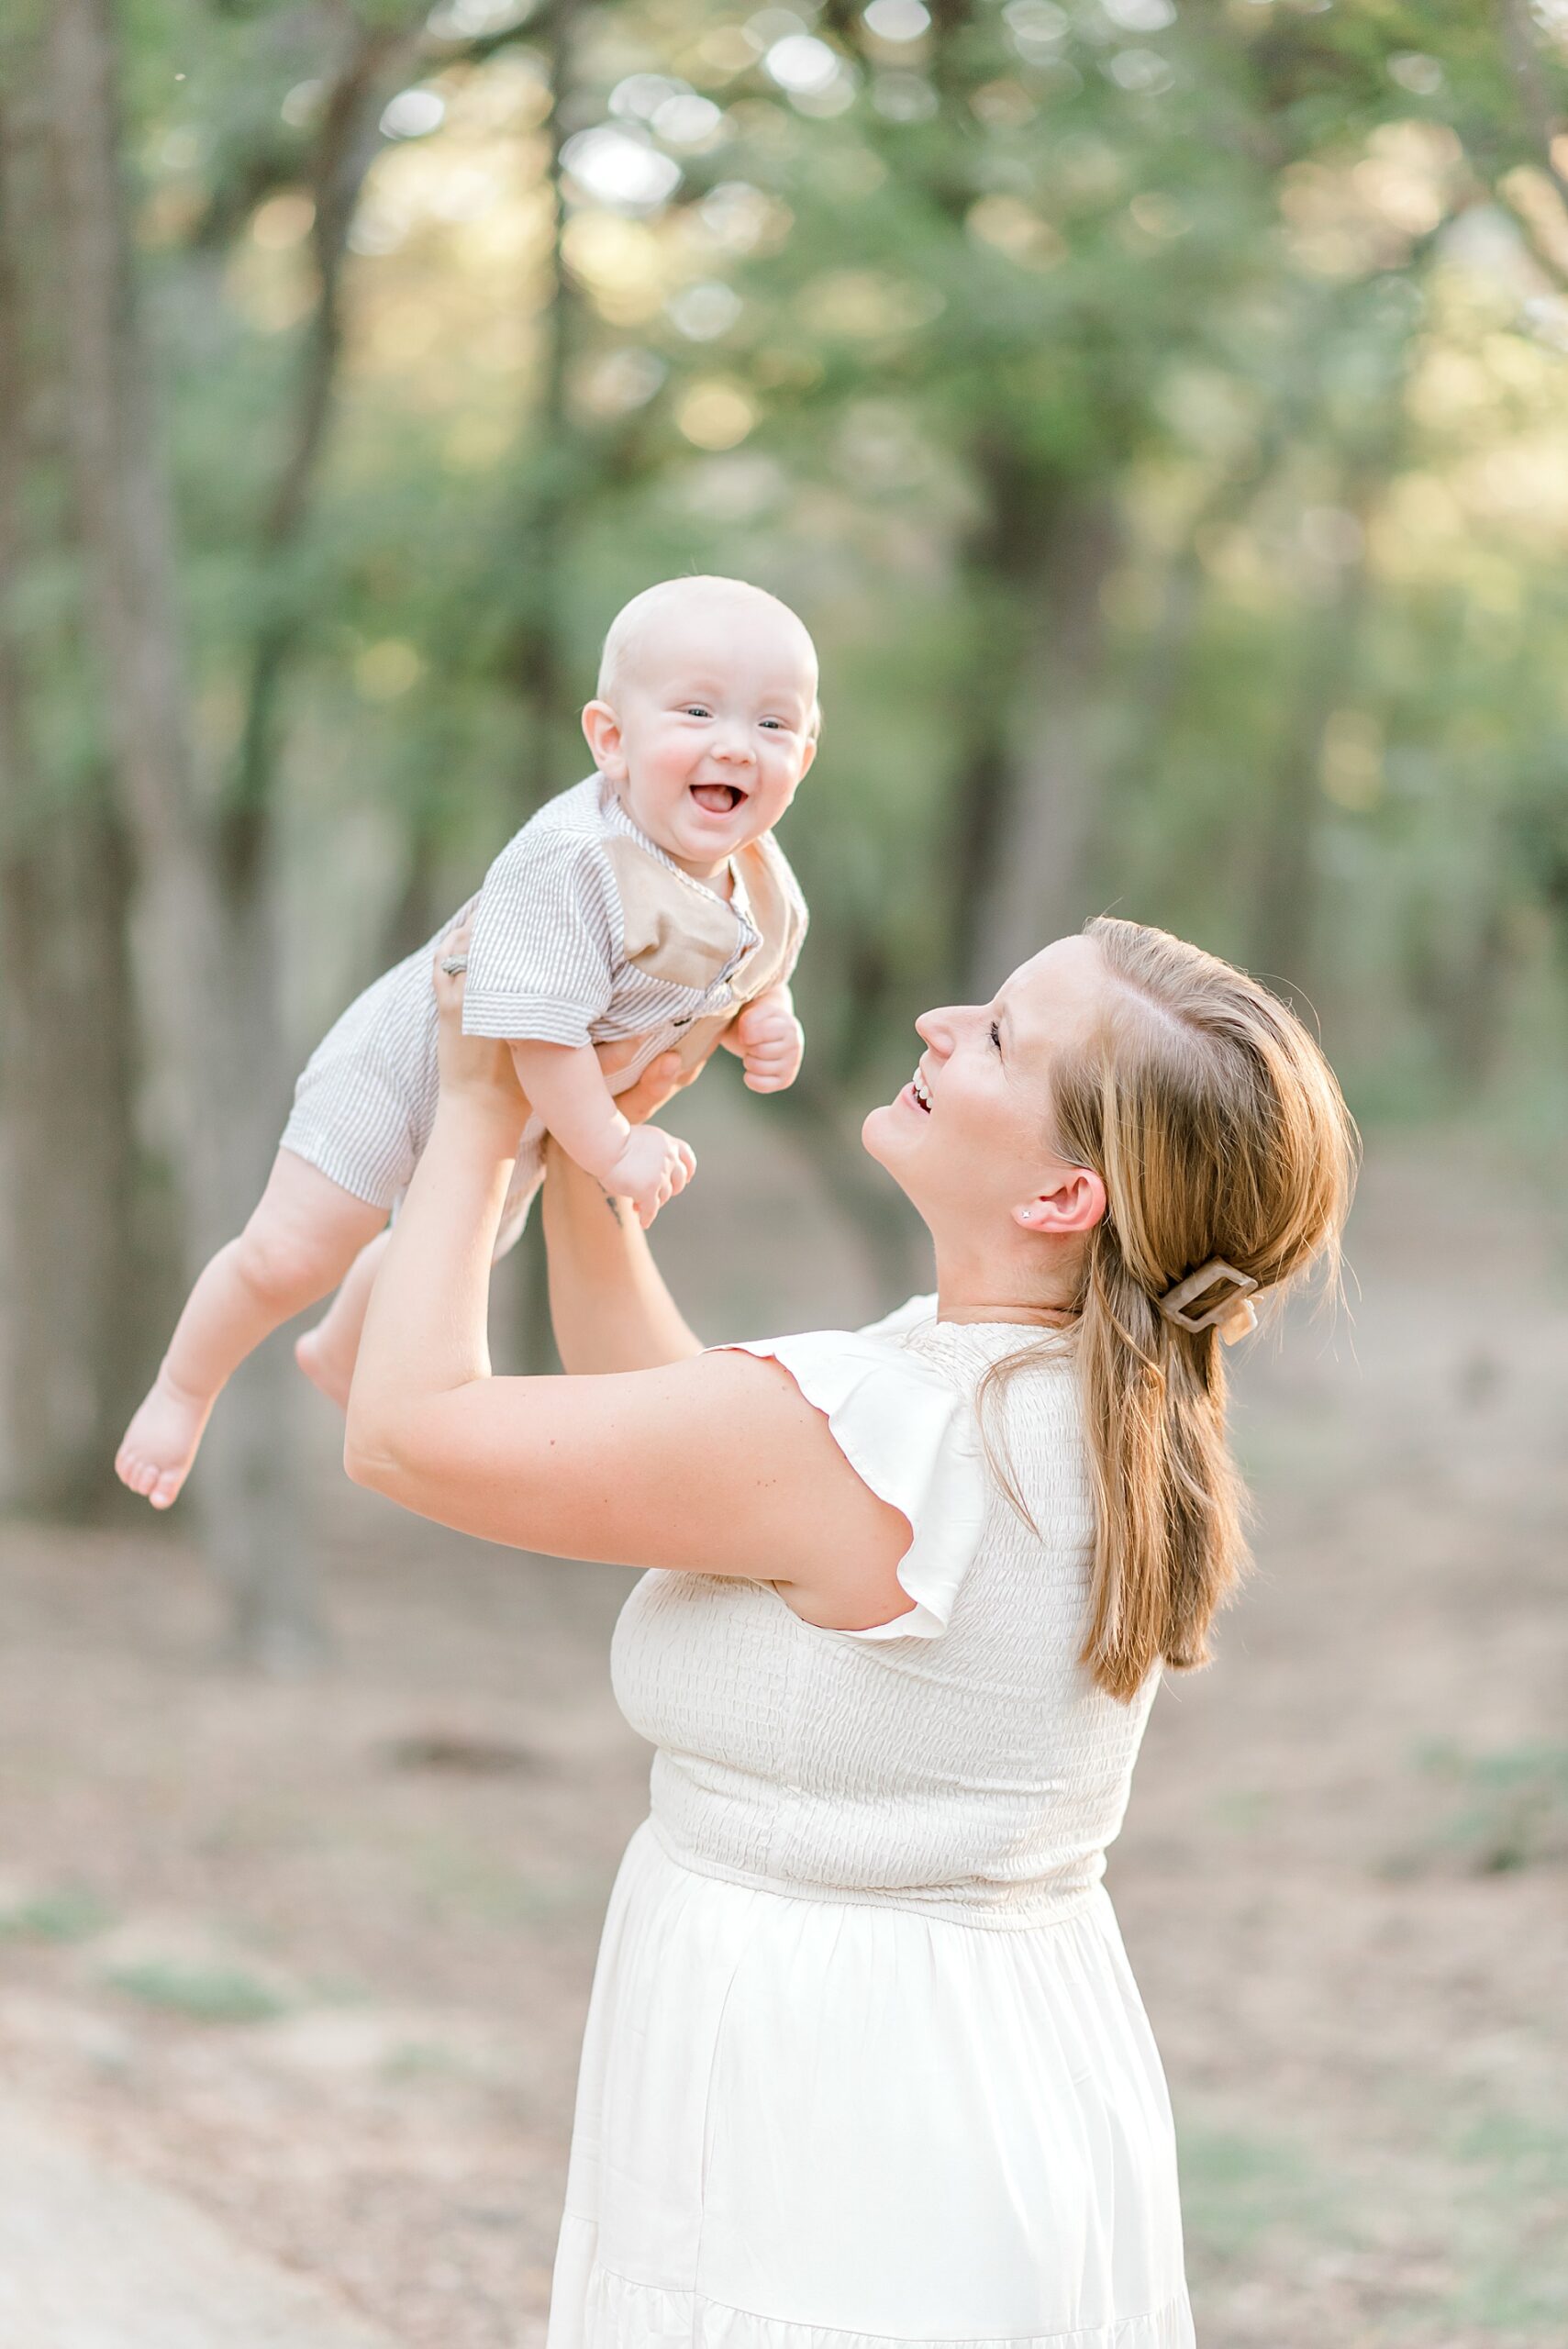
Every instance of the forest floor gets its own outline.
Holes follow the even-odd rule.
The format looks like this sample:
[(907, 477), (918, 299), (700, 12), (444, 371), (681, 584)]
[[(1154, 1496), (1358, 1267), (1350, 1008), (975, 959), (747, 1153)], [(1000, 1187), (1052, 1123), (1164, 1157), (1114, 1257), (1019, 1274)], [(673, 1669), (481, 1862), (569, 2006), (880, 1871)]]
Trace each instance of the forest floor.
[[(180, 1520), (76, 1535), (12, 1524), (0, 1530), (0, 2043), (10, 2127), (0, 2134), (0, 2199), (13, 2242), (27, 2234), (28, 2187), (91, 2201), (93, 2178), (113, 2181), (132, 2294), (161, 2262), (199, 2282), (224, 2242), (268, 2316), (188, 2334), (199, 2349), (329, 2349), (376, 2337), (399, 2349), (528, 2349), (541, 2342), (579, 2035), (598, 1927), (616, 1860), (644, 1804), (647, 1754), (614, 1710), (606, 1649), (626, 1575), (518, 1558), (432, 1532), (334, 1479), (325, 1405), (307, 1442), (339, 1658), (328, 1677), (280, 1686), (217, 1666), (217, 1605)], [(1500, 1180), (1473, 1148), (1400, 1139), (1373, 1151), (1353, 1230), (1354, 1326), (1297, 1328), (1242, 1368), (1236, 1424), (1259, 1500), (1259, 1573), (1222, 1627), (1214, 1667), (1162, 1690), (1108, 1880), (1168, 2071), (1180, 2131), (1194, 2307), (1205, 2349), (1562, 2349), (1568, 2341), (1568, 1218), (1543, 1181)], [(717, 1189), (747, 1203), (671, 1226), (667, 1253), (684, 1274), (701, 1245), (728, 1258), (788, 1174), (772, 1155)], [(843, 1319), (863, 1275), (784, 1222), (779, 1266), (802, 1266), (791, 1323)], [(187, 2334), (129, 2306), (79, 2341), (175, 2349)], [(78, 2349), (68, 2324), (12, 2310), (6, 2349)], [(33, 2240), (86, 2274), (93, 2238), (42, 2211)]]

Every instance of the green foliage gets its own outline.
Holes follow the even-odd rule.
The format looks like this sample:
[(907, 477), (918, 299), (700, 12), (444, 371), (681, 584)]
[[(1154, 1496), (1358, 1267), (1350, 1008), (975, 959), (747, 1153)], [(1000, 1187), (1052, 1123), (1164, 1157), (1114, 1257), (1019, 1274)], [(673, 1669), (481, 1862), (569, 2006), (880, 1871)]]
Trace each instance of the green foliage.
[(110, 1910), (94, 1893), (80, 1886), (65, 1886), (0, 1909), (0, 1941), (39, 1941), (48, 1943), (70, 1943), (88, 1939), (105, 1929), (112, 1920)]
[[(893, 19), (798, 0), (796, 25), (681, 0), (585, 11), (450, 0), (439, 9), (139, 0), (122, 14), (137, 222), (167, 403), (197, 728), (214, 800), (241, 787), (275, 819), (307, 928), (322, 869), (357, 882), (345, 939), (300, 987), (300, 1040), (384, 956), (398, 921), (464, 892), (520, 816), (584, 765), (574, 724), (606, 621), (651, 576), (701, 566), (745, 572), (797, 601), (824, 650), (825, 751), (786, 834), (817, 911), (803, 988), (819, 1076), (846, 1087), (899, 1062), (920, 998), (986, 984), (987, 905), (1053, 732), (1083, 740), (1089, 818), (1038, 882), (1042, 926), (1106, 906), (1184, 929), (1306, 993), (1363, 1100), (1418, 1110), (1471, 1099), (1540, 1047), (1542, 1003), (1560, 1005), (1568, 905), (1568, 716), (1560, 656), (1568, 503), (1568, 228), (1561, 166), (1568, 72), (1562, 39), (1519, 4), (1509, 58), (1507, 15), (1443, 4), (995, 0)], [(91, 766), (90, 696), (59, 651), (44, 662), (53, 762)], [(61, 563), (43, 550), (24, 594), (41, 646)], [(1102, 570), (1074, 552), (1084, 517), (1104, 523)]]
[(1457, 2235), (1462, 2252), (1461, 2280), (1449, 2303), (1453, 2317), (1518, 2339), (1548, 2343), (1560, 2339), (1568, 2282), (1568, 2233), (1562, 2221), (1568, 2210), (1568, 2133), (1559, 2121), (1503, 2109), (1468, 2116), (1451, 2132), (1451, 2147), (1469, 2190), (1457, 2197)]
[(1568, 1859), (1568, 1746), (1537, 1742), (1473, 1753), (1448, 1741), (1425, 1746), (1418, 1759), (1423, 1771), (1450, 1791), (1451, 1807), (1440, 1830), (1440, 1849), (1481, 1874), (1500, 1874)]
[(239, 1968), (149, 1961), (114, 1968), (106, 1977), (111, 1987), (140, 2003), (200, 2023), (238, 2024), (270, 2021), (286, 2010), (284, 2001), (257, 1977)]
[(1195, 2254), (1221, 2265), (1243, 2257), (1260, 2239), (1279, 2230), (1312, 2237), (1338, 2232), (1340, 2223), (1331, 2185), (1305, 2149), (1288, 2143), (1213, 2127), (1182, 2130), (1180, 2144), (1184, 2232)]

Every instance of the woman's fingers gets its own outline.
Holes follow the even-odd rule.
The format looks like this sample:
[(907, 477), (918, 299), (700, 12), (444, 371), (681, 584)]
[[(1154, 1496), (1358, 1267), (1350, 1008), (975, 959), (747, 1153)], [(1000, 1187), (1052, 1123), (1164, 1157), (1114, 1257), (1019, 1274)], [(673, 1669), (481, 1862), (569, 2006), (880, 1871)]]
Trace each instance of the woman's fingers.
[[(617, 1096), (617, 1106), (633, 1125), (651, 1119), (670, 1097), (693, 1081), (701, 1069), (685, 1070), (677, 1052), (671, 1052), (657, 1058), (626, 1091)], [(601, 1064), (609, 1075), (631, 1055), (621, 1050), (617, 1059), (611, 1059), (609, 1047), (600, 1051)]]
[(509, 1112), (526, 1108), (507, 1046), (490, 1040), (464, 1036), (462, 1026), (471, 923), (463, 922), (441, 938), (433, 956), (432, 985), (439, 1014), (438, 1061), (442, 1092), (475, 1093), (507, 1104)]
[(616, 1097), (617, 1106), (633, 1125), (643, 1123), (656, 1113), (675, 1089), (679, 1065), (676, 1056), (671, 1052), (654, 1062), (628, 1088)]
[(433, 957), (432, 984), (439, 1009), (445, 1018), (455, 1010), (461, 1013), (472, 928), (471, 922), (463, 921), (439, 940)]

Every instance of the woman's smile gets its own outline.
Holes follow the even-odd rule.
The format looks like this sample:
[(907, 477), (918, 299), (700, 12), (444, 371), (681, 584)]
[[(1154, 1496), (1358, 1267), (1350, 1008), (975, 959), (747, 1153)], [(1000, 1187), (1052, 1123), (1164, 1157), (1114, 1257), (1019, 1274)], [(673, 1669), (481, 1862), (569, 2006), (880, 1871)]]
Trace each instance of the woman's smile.
[(926, 1116), (931, 1113), (932, 1105), (929, 1091), (921, 1067), (917, 1066), (910, 1081), (898, 1097), (900, 1100), (906, 1100)]

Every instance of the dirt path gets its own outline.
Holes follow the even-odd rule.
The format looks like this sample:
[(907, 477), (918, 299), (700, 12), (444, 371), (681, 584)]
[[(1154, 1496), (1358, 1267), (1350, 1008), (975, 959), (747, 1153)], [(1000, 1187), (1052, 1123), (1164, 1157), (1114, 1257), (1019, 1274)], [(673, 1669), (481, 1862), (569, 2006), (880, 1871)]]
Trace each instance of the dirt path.
[[(1260, 1497), (1259, 1570), (1207, 1674), (1166, 1686), (1158, 1701), (1109, 1883), (1166, 2062), (1180, 2126), (1195, 2304), (1204, 2349), (1560, 2349), (1568, 2342), (1568, 2039), (1561, 1954), (1568, 1941), (1568, 1226), (1548, 1197), (1427, 1142), (1373, 1158), (1354, 1238), (1363, 1290), (1352, 1341), (1302, 1332), (1245, 1370), (1237, 1426)], [(646, 1756), (609, 1699), (605, 1649), (626, 1575), (521, 1560), (434, 1535), (334, 1478), (326, 1415), (315, 1426), (343, 1661), (328, 1682), (294, 1689), (245, 1683), (212, 1671), (213, 1599), (175, 1525), (79, 1539), (6, 1528), (0, 1590), (0, 2064), (13, 2097), (103, 2170), (172, 2192), (274, 2267), (314, 2278), (405, 2349), (538, 2349), (582, 2015), (607, 1882), (645, 1798)], [(753, 1220), (795, 1176), (759, 1155), (663, 1242), (684, 1294), (740, 1247), (725, 1201)], [(795, 1326), (870, 1311), (851, 1258), (793, 1224), (786, 1239)], [(699, 1327), (782, 1322), (783, 1271), (732, 1315), (699, 1307)]]
[(388, 2334), (343, 2311), (325, 2290), (248, 2251), (187, 2201), (148, 2185), (61, 2137), (36, 2118), (11, 2107), (0, 2111), (0, 2336), (10, 2349), (393, 2349)]

